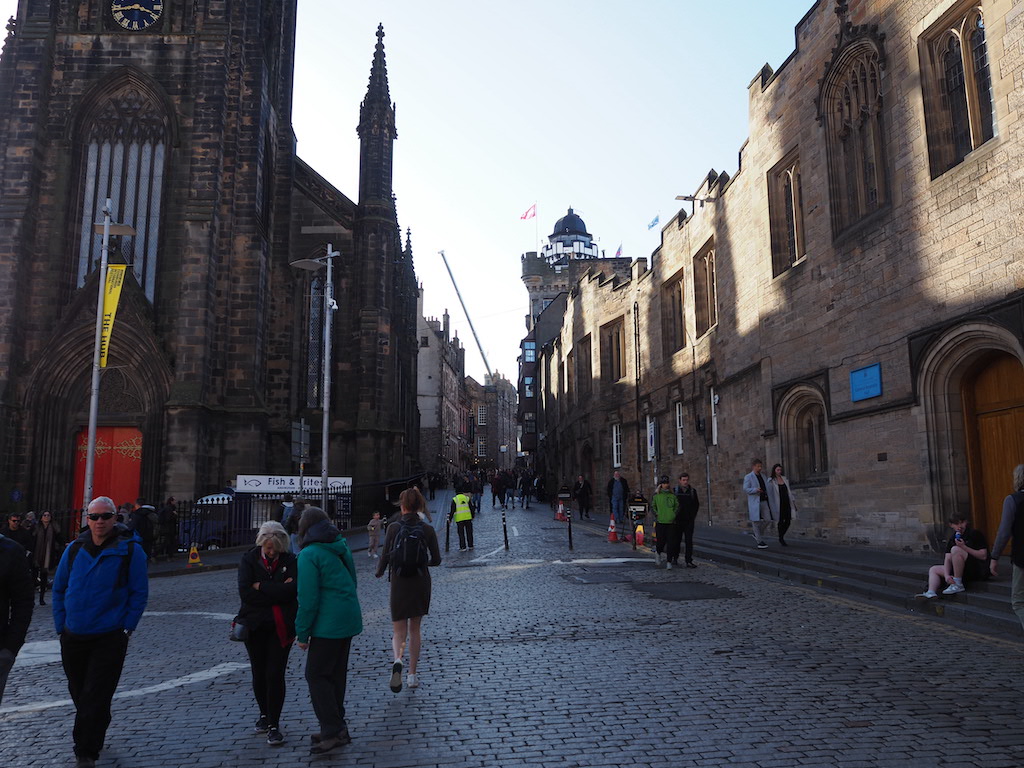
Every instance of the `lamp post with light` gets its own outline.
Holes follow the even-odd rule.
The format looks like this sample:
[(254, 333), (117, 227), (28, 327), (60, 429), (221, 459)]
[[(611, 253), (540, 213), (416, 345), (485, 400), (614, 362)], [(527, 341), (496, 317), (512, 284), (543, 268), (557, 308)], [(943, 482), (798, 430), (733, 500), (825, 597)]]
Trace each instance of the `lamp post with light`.
[(340, 252), (333, 250), (333, 244), (327, 243), (325, 256), (308, 259), (302, 259), (291, 262), (291, 266), (309, 271), (318, 271), (326, 265), (326, 274), (323, 295), (323, 347), (322, 362), (323, 368), (321, 402), (322, 411), (321, 494), (321, 506), (326, 514), (328, 510), (328, 486), (329, 472), (328, 468), (330, 416), (329, 412), (332, 362), (332, 312), (338, 308), (334, 299), (333, 280), (333, 258), (340, 256)]
[(109, 240), (112, 235), (123, 236), (136, 236), (136, 230), (128, 225), (111, 223), (112, 201), (107, 197), (103, 209), (104, 219), (102, 224), (94, 224), (93, 233), (102, 235), (101, 257), (99, 271), (99, 280), (91, 389), (85, 474), (83, 500), (83, 511), (87, 509), (92, 497), (94, 487), (96, 439), (101, 373), (101, 352), (103, 331), (104, 305), (109, 257)]

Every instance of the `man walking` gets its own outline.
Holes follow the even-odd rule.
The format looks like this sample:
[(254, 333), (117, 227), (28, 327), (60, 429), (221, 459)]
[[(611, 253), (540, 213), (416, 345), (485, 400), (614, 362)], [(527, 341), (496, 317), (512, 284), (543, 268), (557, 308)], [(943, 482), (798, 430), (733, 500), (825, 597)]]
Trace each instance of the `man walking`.
[(135, 629), (145, 609), (148, 597), (147, 562), (139, 536), (115, 522), (116, 506), (110, 498), (100, 496), (91, 502), (87, 509), (88, 527), (65, 551), (57, 568), (53, 588), (53, 614), (55, 627), (60, 639), (62, 661), (76, 713), (73, 735), (77, 768), (93, 768), (99, 756), (111, 718), (111, 702), (120, 679), (130, 636)]
[(990, 555), (990, 572), (993, 577), (999, 576), (997, 562), (1007, 543), (1012, 539), (1011, 556), (1012, 570), (1011, 607), (1024, 627), (1024, 463), (1015, 467), (1013, 474), (1013, 493), (1004, 499), (1001, 520)]
[(768, 546), (763, 537), (764, 530), (772, 518), (772, 512), (769, 505), (766, 483), (767, 479), (763, 474), (763, 462), (759, 459), (753, 459), (751, 472), (744, 477), (743, 486), (744, 491), (747, 495), (748, 513), (753, 536), (759, 549), (764, 549)]
[(607, 492), (611, 509), (611, 513), (615, 521), (617, 528), (621, 530), (624, 523), (625, 505), (629, 495), (629, 486), (627, 481), (621, 475), (620, 470), (615, 470), (612, 479), (608, 481)]
[[(692, 569), (697, 567), (693, 560), (693, 538), (696, 519), (700, 505), (698, 493), (689, 483), (689, 474), (684, 472), (678, 476), (678, 484), (674, 491), (678, 501), (679, 508), (675, 533), (677, 539), (685, 538), (685, 566)], [(674, 549), (677, 557), (680, 549), (678, 541)]]
[(32, 618), (34, 588), (26, 552), (22, 546), (7, 536), (0, 535), (0, 700), (1, 702), (8, 677), (17, 655), (23, 644)]

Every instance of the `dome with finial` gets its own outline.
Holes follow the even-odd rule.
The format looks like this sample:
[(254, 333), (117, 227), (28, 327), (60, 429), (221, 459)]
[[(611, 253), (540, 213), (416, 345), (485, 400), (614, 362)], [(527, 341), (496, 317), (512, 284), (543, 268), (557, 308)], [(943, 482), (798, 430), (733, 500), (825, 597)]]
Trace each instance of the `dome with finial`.
[(558, 220), (555, 225), (551, 237), (569, 236), (582, 236), (588, 238), (592, 237), (587, 231), (584, 223), (580, 217), (570, 207), (566, 215)]

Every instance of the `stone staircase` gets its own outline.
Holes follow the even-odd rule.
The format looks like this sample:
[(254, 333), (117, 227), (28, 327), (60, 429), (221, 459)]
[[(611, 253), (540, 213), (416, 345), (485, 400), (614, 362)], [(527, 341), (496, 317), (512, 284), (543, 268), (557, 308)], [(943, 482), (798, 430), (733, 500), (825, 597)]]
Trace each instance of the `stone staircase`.
[(783, 548), (774, 539), (767, 550), (756, 549), (750, 536), (708, 528), (697, 529), (695, 550), (696, 562), (704, 560), (766, 576), (834, 592), (900, 610), (931, 616), (977, 631), (1022, 639), (1021, 624), (1010, 608), (1010, 563), (1006, 557), (1001, 563), (1000, 580), (971, 584), (967, 592), (928, 600), (913, 597), (925, 589), (928, 568), (940, 561), (937, 556), (927, 557), (804, 541), (791, 536), (791, 545)]

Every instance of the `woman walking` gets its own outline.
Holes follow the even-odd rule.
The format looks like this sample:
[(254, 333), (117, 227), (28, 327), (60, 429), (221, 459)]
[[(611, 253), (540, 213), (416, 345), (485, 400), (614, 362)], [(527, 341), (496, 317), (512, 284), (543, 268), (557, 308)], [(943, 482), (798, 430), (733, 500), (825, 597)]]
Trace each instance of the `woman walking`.
[(34, 532), (34, 538), (35, 546), (33, 552), (34, 562), (38, 576), (39, 592), (39, 605), (45, 605), (44, 597), (49, 583), (50, 572), (56, 568), (64, 549), (64, 541), (57, 523), (53, 520), (51, 512), (45, 511), (41, 515)]
[(302, 513), (298, 530), (301, 549), (298, 559), (299, 577), (299, 607), (296, 625), (298, 646), (308, 653), (305, 674), (313, 708), (320, 725), (319, 733), (311, 735), (311, 754), (324, 754), (351, 741), (345, 717), (345, 701), (348, 661), (352, 638), (362, 631), (361, 609), (358, 601), (355, 564), (346, 540), (320, 507), (307, 507)]
[(781, 546), (788, 546), (785, 540), (785, 535), (790, 527), (793, 515), (796, 511), (796, 505), (787, 479), (783, 473), (783, 468), (781, 464), (775, 464), (772, 468), (767, 489), (769, 506), (776, 515), (778, 522), (778, 536)]
[(440, 565), (441, 559), (436, 533), (433, 528), (425, 525), (420, 520), (418, 514), (427, 504), (417, 488), (409, 488), (400, 495), (401, 518), (398, 524), (387, 526), (382, 556), (378, 562), (376, 577), (381, 577), (390, 567), (390, 607), (393, 624), (393, 662), (391, 670), (390, 687), (393, 692), (401, 692), (404, 652), (407, 642), (409, 650), (409, 671), (407, 684), (411, 688), (418, 687), (417, 668), (421, 647), (421, 618), (428, 614), (431, 600), (431, 579), (428, 567)]
[(248, 629), (245, 645), (250, 661), (254, 694), (261, 714), (254, 728), (256, 733), (266, 733), (268, 745), (279, 746), (285, 742), (280, 727), (286, 688), (285, 679), (289, 654), (295, 635), (295, 622), (297, 607), (297, 576), (296, 557), (290, 553), (288, 537), (280, 523), (271, 520), (260, 527), (255, 546), (243, 555), (238, 572), (238, 586), (242, 603), (237, 620)]

